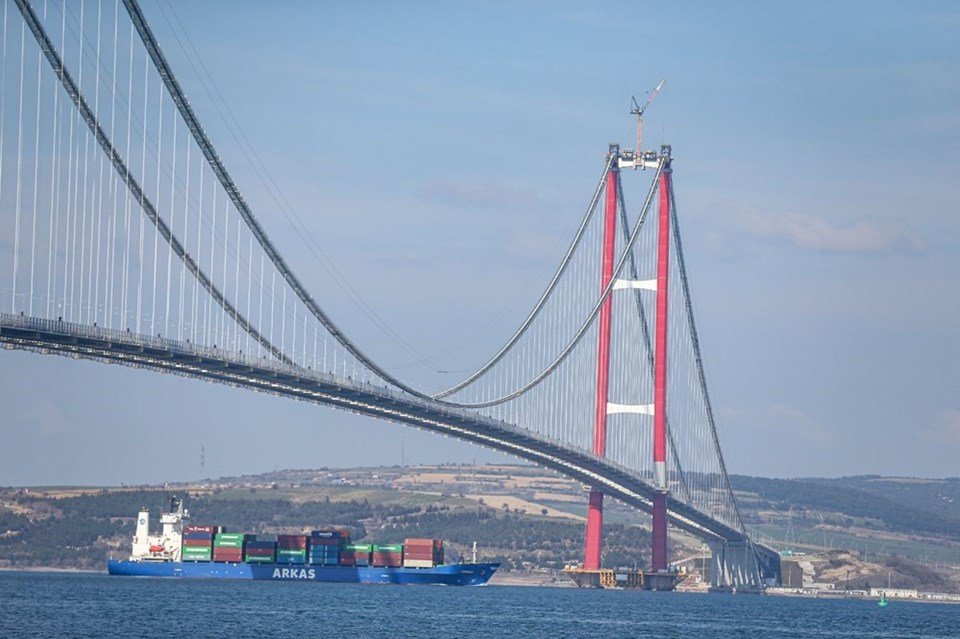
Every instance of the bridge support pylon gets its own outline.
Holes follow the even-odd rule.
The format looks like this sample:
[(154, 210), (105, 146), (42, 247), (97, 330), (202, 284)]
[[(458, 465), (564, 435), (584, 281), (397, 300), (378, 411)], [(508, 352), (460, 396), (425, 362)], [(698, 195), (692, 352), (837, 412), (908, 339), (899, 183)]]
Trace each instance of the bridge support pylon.
[(753, 543), (748, 539), (737, 541), (716, 541), (708, 543), (712, 553), (710, 572), (711, 590), (723, 592), (730, 591), (758, 591), (769, 585), (780, 585), (780, 562), (779, 555), (764, 547)]
[(655, 480), (657, 491), (653, 499), (652, 540), (651, 571), (665, 571), (668, 565), (667, 534), (667, 499), (668, 489), (666, 467), (667, 359), (668, 289), (670, 237), (670, 203), (671, 175), (669, 147), (665, 147), (660, 160), (666, 164), (660, 175), (658, 223), (658, 252), (657, 267), (654, 381), (654, 444), (653, 448)]
[[(606, 453), (605, 442), (609, 381), (610, 343), (612, 296), (608, 295), (601, 307), (598, 319), (598, 356), (596, 374), (595, 424), (593, 450), (596, 455), (603, 457)], [(606, 290), (613, 276), (616, 238), (616, 220), (620, 173), (617, 161), (619, 157), (619, 145), (610, 145), (608, 158), (609, 166), (605, 187), (604, 223), (600, 291)], [(583, 567), (588, 570), (598, 570), (601, 566), (601, 544), (603, 517), (603, 492), (593, 487), (589, 498)]]

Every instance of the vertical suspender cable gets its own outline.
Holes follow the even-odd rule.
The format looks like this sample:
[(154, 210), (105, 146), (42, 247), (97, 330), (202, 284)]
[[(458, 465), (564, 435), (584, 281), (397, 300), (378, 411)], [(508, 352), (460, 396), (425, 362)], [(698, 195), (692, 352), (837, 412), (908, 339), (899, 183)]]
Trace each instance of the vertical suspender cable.
[[(239, 306), (240, 301), (239, 284), (240, 277), (241, 251), (241, 221), (238, 217), (237, 222), (236, 245), (235, 274), (234, 272), (234, 298)], [(239, 327), (234, 323), (233, 327), (234, 333), (233, 342), (235, 348), (239, 348), (240, 342)]]
[[(215, 250), (217, 211), (217, 190), (215, 186), (212, 188), (211, 217), (210, 248), (210, 266), (209, 273), (212, 278), (215, 278)], [(205, 340), (208, 345), (216, 343), (216, 319), (213, 315), (213, 302), (211, 297), (207, 296), (205, 312), (208, 318), (206, 323), (207, 327), (205, 334)]]
[[(116, 173), (111, 172), (109, 180), (112, 199), (111, 213), (112, 229), (108, 229), (108, 269), (106, 299), (107, 327), (115, 328), (113, 321), (116, 288), (115, 277), (115, 272), (117, 252), (117, 240), (119, 236), (118, 193)], [(117, 108), (117, 66), (119, 43), (119, 4), (115, 3), (114, 20), (111, 77), (110, 131), (109, 135), (110, 139), (115, 139), (115, 131)]]
[(40, 112), (42, 80), (41, 75), (42, 53), (38, 50), (37, 59), (37, 97), (35, 126), (34, 165), (33, 213), (32, 218), (30, 262), (29, 295), (27, 307), (29, 316), (33, 317), (34, 284), (36, 253), (36, 244), (39, 190), (40, 172)]
[(141, 186), (129, 171), (100, 125), (56, 51), (27, 0), (14, 0), (51, 66), (59, 78), (61, 83), (103, 151), (107, 154), (119, 175), (123, 178), (129, 192), (133, 192), (136, 198), (143, 200), (143, 211), (149, 218), (200, 284), (234, 320), (241, 324), (261, 345), (286, 364), (291, 362), (260, 334), (248, 321), (223, 295), (202, 270), (197, 262), (185, 251), (184, 247), (157, 213), (151, 201), (143, 195)]
[[(129, 274), (130, 234), (131, 196), (130, 190), (126, 188), (124, 202), (124, 240), (125, 240), (121, 275), (122, 281), (122, 297), (121, 306), (122, 328), (129, 330), (130, 325), (127, 314), (129, 291)], [(130, 158), (133, 94), (132, 95), (134, 54), (132, 37), (133, 29), (131, 24), (129, 39), (127, 104), (126, 125), (126, 146), (125, 157)]]
[[(61, 155), (59, 147), (62, 130), (60, 112), (59, 91), (53, 89), (52, 129), (50, 150), (51, 164), (48, 197), (49, 204), (47, 272), (46, 307), (45, 317), (51, 318), (53, 314), (53, 307), (55, 295), (55, 282), (54, 275), (55, 263), (54, 259), (58, 242), (59, 182), (60, 159)], [(4, 14), (8, 3), (4, 3)], [(0, 86), (0, 95), (4, 91)], [(2, 156), (2, 148), (0, 148), (0, 156)]]
[[(138, 268), (136, 314), (136, 333), (142, 333), (141, 325), (143, 308), (142, 304), (143, 300), (142, 289), (145, 254), (145, 216), (139, 215), (138, 250)], [(140, 173), (141, 179), (146, 180), (146, 164), (147, 134), (146, 127), (148, 119), (149, 77), (149, 60), (145, 55), (144, 60), (143, 87), (143, 110), (141, 142), (141, 169)], [(143, 211), (146, 196), (145, 191), (141, 190), (138, 200), (138, 205)]]
[(20, 67), (18, 122), (17, 163), (17, 171), (15, 197), (14, 255), (13, 263), (12, 310), (17, 311), (17, 287), (19, 259), (20, 236), (21, 197), (22, 155), (23, 121), (23, 96), (24, 74), (25, 40), (25, 25), (21, 25)]
[[(158, 293), (157, 289), (159, 238), (159, 233), (153, 233), (153, 262), (151, 296), (151, 335), (158, 334), (157, 327), (158, 318), (157, 307), (157, 299)], [(163, 144), (163, 92), (158, 90), (158, 124), (156, 161), (156, 183), (155, 190), (158, 206), (160, 205), (161, 191), (161, 172)], [(172, 211), (172, 201), (169, 207)], [(161, 333), (166, 333), (165, 328)]]
[[(222, 279), (221, 290), (228, 291), (228, 280), (227, 276), (228, 264), (228, 254), (230, 225), (229, 208), (229, 201), (224, 201), (224, 227), (223, 250)], [(228, 341), (228, 327), (226, 317), (218, 312), (220, 330), (219, 341), (225, 348)], [(239, 303), (239, 298), (235, 295), (233, 299), (235, 303)], [(239, 253), (235, 258), (239, 261)]]
[(682, 289), (682, 293), (685, 303), (691, 338), (693, 344), (697, 374), (704, 397), (704, 402), (713, 443), (718, 458), (724, 489), (731, 497), (736, 525), (741, 532), (746, 532), (744, 527), (723, 457), (716, 428), (714, 416), (709, 396), (696, 326), (694, 318), (686, 267), (673, 192), (671, 183), (670, 197), (672, 206), (673, 235)]
[[(3, 188), (3, 175), (4, 143), (6, 94), (6, 64), (0, 64), (0, 202), (2, 202)], [(3, 3), (3, 16), (2, 33), (0, 39), (0, 62), (6, 61), (7, 57), (7, 39), (8, 15), (7, 11), (8, 3)], [(16, 305), (11, 301), (11, 305), (8, 310), (13, 311)]]
[[(196, 245), (197, 249), (196, 260), (198, 265), (202, 264), (202, 225), (204, 204), (203, 200), (204, 182), (203, 164), (198, 161), (199, 175), (198, 200), (197, 213), (196, 217), (197, 221), (197, 234)], [(199, 306), (199, 288), (193, 285), (193, 317), (191, 327), (191, 336), (194, 343), (198, 342), (198, 333), (202, 334), (199, 329), (199, 321), (200, 317)]]
[[(175, 228), (175, 222), (174, 218), (176, 209), (175, 194), (177, 155), (177, 138), (178, 120), (174, 115), (172, 137), (173, 139), (171, 157), (170, 188), (169, 200), (170, 229)], [(171, 322), (170, 313), (170, 303), (172, 283), (172, 262), (173, 252), (170, 250), (166, 250), (167, 261), (166, 278), (165, 314), (164, 327), (164, 335), (169, 335)]]
[[(104, 153), (98, 153), (98, 168), (96, 218), (96, 222), (94, 226), (96, 230), (96, 237), (95, 260), (93, 251), (90, 256), (95, 266), (91, 266), (91, 274), (94, 281), (93, 304), (95, 323), (101, 319), (99, 315), (101, 268), (101, 240), (103, 236), (103, 194), (104, 190), (103, 173)], [(101, 57), (102, 0), (97, 0), (98, 4), (97, 36), (95, 60), (95, 90), (94, 113), (100, 114), (100, 85), (101, 75), (100, 71)]]
[[(83, 135), (83, 158), (82, 181), (78, 179), (78, 195), (80, 203), (79, 209), (80, 215), (80, 227), (78, 236), (80, 247), (78, 261), (78, 278), (77, 321), (84, 321), (84, 306), (86, 278), (84, 273), (85, 269), (87, 242), (87, 219), (88, 207), (87, 195), (88, 185), (89, 135)], [(85, 2), (81, 2), (78, 35), (79, 44), (78, 49), (78, 85), (82, 87), (84, 64), (84, 36)], [(80, 173), (79, 162), (78, 164), (78, 177)]]
[[(190, 197), (190, 186), (191, 170), (190, 166), (191, 152), (191, 144), (188, 137), (185, 144), (187, 144), (184, 170), (186, 174), (183, 207), (183, 243), (185, 250), (189, 247)], [(187, 316), (186, 311), (186, 305), (189, 301), (186, 295), (186, 283), (187, 263), (182, 261), (180, 272), (179, 297), (180, 316), (179, 321), (180, 331), (180, 335), (179, 339), (182, 341), (185, 330), (184, 324)], [(191, 333), (193, 331), (191, 323)]]

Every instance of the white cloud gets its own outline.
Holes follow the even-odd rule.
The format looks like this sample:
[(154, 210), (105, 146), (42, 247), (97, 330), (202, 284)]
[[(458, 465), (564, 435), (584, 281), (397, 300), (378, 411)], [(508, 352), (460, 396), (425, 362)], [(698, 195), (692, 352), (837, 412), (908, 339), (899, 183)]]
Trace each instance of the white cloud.
[(743, 229), (757, 236), (788, 241), (801, 248), (830, 252), (861, 253), (877, 253), (893, 251), (915, 252), (923, 248), (923, 241), (906, 227), (862, 221), (849, 226), (838, 226), (816, 216), (797, 213), (789, 213), (774, 215), (745, 211), (740, 214), (738, 222)]
[(29, 430), (44, 435), (52, 435), (63, 431), (66, 423), (62, 414), (56, 406), (46, 401), (41, 401), (32, 404), (21, 410), (16, 421)]
[(960, 446), (960, 410), (950, 409), (939, 411), (940, 424), (936, 427), (927, 431), (923, 434), (925, 439), (934, 443), (947, 444), (954, 446)]

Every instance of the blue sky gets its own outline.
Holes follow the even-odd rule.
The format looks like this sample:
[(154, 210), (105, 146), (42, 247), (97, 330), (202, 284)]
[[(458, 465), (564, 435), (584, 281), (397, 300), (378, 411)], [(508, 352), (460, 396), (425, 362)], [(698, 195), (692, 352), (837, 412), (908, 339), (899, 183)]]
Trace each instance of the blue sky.
[[(269, 200), (198, 76), (185, 33), (246, 137), (339, 274), (405, 340), (449, 370), (469, 369), (497, 348), (535, 301), (571, 236), (600, 172), (608, 142), (632, 146), (631, 98), (668, 79), (645, 119), (645, 140), (673, 144), (675, 186), (705, 359), (730, 472), (772, 476), (832, 476), (867, 473), (956, 477), (960, 450), (959, 342), (960, 214), (960, 7), (952, 2), (762, 2), (300, 3), (206, 2), (169, 6), (145, 0), (143, 9), (209, 134), (272, 238), (336, 320), (379, 362), (420, 384), (436, 382), (361, 312)], [(9, 351), (0, 353), (6, 444), (0, 451), (0, 484), (155, 482), (199, 477), (199, 447), (206, 448), (206, 476), (297, 467), (401, 463), (443, 462), (501, 459), (482, 449), (333, 411), (204, 383), (86, 362)], [(316, 433), (350, 434), (328, 450), (305, 450), (301, 443)], [(171, 27), (176, 15), (186, 32)]]

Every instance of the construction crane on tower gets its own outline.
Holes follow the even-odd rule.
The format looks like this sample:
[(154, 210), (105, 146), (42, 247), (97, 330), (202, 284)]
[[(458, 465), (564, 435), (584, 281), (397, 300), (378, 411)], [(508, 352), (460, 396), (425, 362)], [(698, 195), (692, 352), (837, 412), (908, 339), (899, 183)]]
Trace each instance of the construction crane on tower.
[[(642, 138), (643, 114), (650, 105), (665, 84), (666, 80), (662, 79), (648, 95), (646, 100), (642, 106), (638, 102), (636, 97), (632, 97), (632, 107), (630, 113), (637, 116), (637, 142), (634, 156), (631, 163), (629, 160), (626, 164), (635, 168), (647, 168), (647, 159), (655, 163), (656, 159), (654, 151), (644, 153), (642, 145)], [(625, 167), (625, 163), (621, 163), (621, 167)]]
[(638, 105), (636, 98), (632, 97), (633, 108), (631, 110), (631, 114), (637, 115), (637, 143), (636, 150), (637, 154), (643, 154), (642, 143), (642, 123), (643, 115), (645, 111), (656, 97), (664, 85), (666, 80), (662, 79), (653, 90), (649, 93), (646, 101), (642, 107)]

